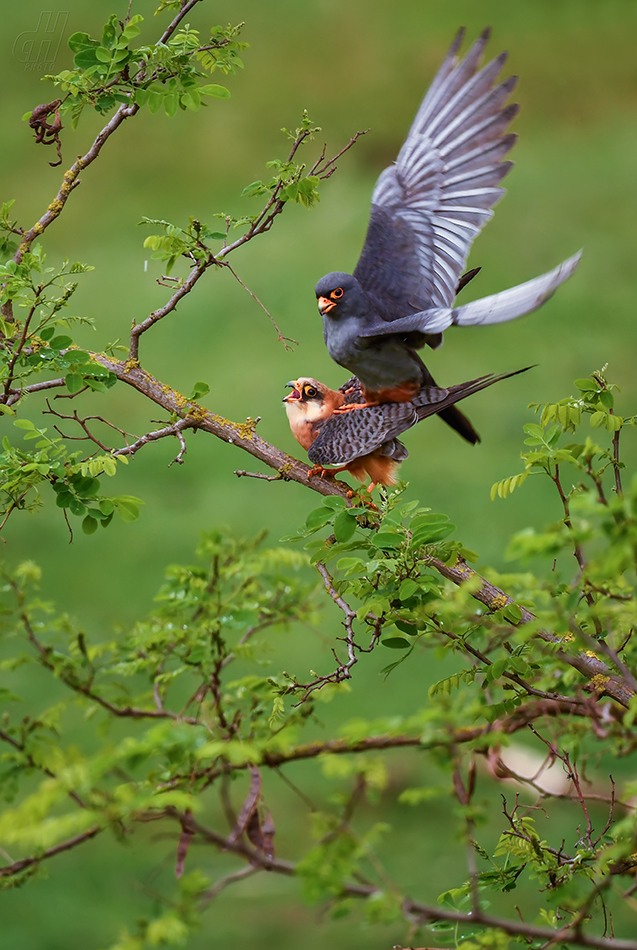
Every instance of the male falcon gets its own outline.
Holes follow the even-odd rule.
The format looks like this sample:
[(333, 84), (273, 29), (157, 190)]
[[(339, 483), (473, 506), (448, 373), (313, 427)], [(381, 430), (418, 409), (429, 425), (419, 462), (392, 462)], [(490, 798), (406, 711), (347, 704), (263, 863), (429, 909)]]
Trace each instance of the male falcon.
[[(517, 137), (505, 131), (519, 106), (504, 104), (516, 81), (516, 76), (498, 83), (506, 52), (480, 69), (479, 62), (490, 33), (486, 29), (462, 60), (456, 55), (465, 32), (461, 29), (423, 101), (395, 163), (381, 173), (373, 194), (370, 220), (363, 250), (353, 275), (335, 271), (322, 278), (316, 286), (319, 310), (323, 318), (324, 336), (330, 356), (361, 379), (364, 405), (370, 406), (389, 401), (409, 401), (431, 378), (416, 351), (426, 344), (437, 349), (447, 327), (499, 323), (525, 314), (541, 306), (576, 269), (581, 254), (576, 254), (550, 272), (518, 286), (460, 306), (453, 306), (472, 241), (492, 215), (492, 207), (505, 190), (497, 185), (513, 164), (503, 160)], [(451, 412), (446, 422), (461, 430), (458, 418)]]
[[(388, 402), (372, 407), (356, 407), (361, 397), (359, 381), (354, 377), (336, 392), (313, 378), (303, 377), (285, 384), (293, 390), (283, 399), (293, 435), (307, 451), (318, 472), (330, 475), (346, 470), (362, 482), (371, 477), (370, 491), (378, 484), (387, 485), (396, 483), (395, 472), (398, 464), (408, 457), (408, 451), (398, 436), (429, 416), (442, 413), (457, 402), (499, 381), (526, 371), (528, 367), (495, 376), (491, 374), (448, 388), (424, 385), (409, 402)], [(356, 411), (339, 413), (349, 403), (353, 404)], [(330, 470), (325, 466), (338, 466)]]

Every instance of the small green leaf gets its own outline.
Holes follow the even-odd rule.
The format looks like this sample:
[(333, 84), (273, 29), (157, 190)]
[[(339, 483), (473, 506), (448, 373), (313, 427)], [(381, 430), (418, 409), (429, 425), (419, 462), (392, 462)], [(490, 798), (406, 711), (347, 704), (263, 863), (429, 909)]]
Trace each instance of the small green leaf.
[(74, 394), (80, 391), (84, 384), (84, 381), (82, 376), (76, 373), (69, 373), (65, 378), (66, 387), (70, 393)]
[(326, 508), (336, 509), (345, 508), (347, 504), (346, 499), (339, 496), (328, 496), (323, 499), (322, 503)]
[(206, 383), (202, 381), (199, 381), (194, 384), (193, 390), (189, 398), (195, 400), (200, 398), (210, 392), (210, 386)]
[(333, 512), (323, 507), (312, 510), (308, 515), (306, 519), (306, 525), (308, 529), (317, 529), (328, 523), (333, 516)]
[(523, 615), (521, 609), (517, 603), (512, 603), (507, 605), (503, 612), (504, 618), (512, 623), (518, 624), (522, 619)]
[(590, 379), (583, 378), (575, 380), (575, 384), (581, 391), (586, 392), (594, 392), (599, 390), (599, 384)]
[(97, 529), (98, 523), (96, 519), (90, 515), (86, 515), (82, 522), (82, 530), (85, 534), (90, 535), (94, 533)]
[(381, 644), (392, 649), (398, 649), (402, 650), (411, 647), (411, 643), (403, 638), (397, 637), (391, 637), (381, 640)]
[(99, 45), (97, 41), (92, 39), (87, 33), (81, 32), (75, 32), (67, 40), (68, 45), (73, 52), (77, 52), (87, 47), (96, 47)]
[(400, 547), (404, 539), (402, 535), (395, 534), (388, 532), (379, 531), (374, 537), (372, 543), (377, 547), (384, 549), (392, 549)]
[(57, 336), (50, 340), (49, 345), (51, 349), (57, 350), (61, 350), (66, 348), (70, 346), (73, 341), (71, 337), (65, 335)]
[(406, 600), (419, 590), (419, 586), (413, 579), (406, 579), (402, 581), (399, 590), (399, 597), (402, 601)]
[(342, 542), (346, 542), (352, 537), (356, 530), (357, 524), (355, 516), (351, 515), (347, 509), (338, 514), (334, 522), (334, 533), (337, 541)]
[(226, 87), (216, 84), (207, 84), (198, 88), (199, 94), (224, 99), (230, 98), (230, 92)]

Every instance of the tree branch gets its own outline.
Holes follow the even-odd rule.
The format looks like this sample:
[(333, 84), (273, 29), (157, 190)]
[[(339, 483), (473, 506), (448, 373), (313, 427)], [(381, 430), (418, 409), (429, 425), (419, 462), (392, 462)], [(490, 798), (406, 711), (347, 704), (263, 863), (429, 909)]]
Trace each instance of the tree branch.
[(331, 478), (309, 477), (310, 467), (262, 439), (256, 433), (254, 420), (249, 419), (242, 423), (236, 423), (200, 406), (197, 402), (188, 400), (184, 395), (160, 382), (150, 374), (137, 365), (113, 360), (99, 353), (93, 353), (91, 358), (115, 374), (119, 379), (167, 411), (180, 417), (184, 428), (201, 429), (210, 433), (228, 444), (234, 444), (277, 471), (283, 479), (295, 481), (323, 495), (339, 495), (347, 499), (350, 488), (344, 483)]
[(19, 873), (27, 868), (38, 864), (42, 861), (74, 848), (83, 843), (93, 838), (104, 829), (96, 824), (86, 831), (74, 837), (51, 848), (39, 855), (32, 856), (19, 860), (8, 866), (0, 868), (0, 877), (9, 877)]
[[(562, 646), (565, 640), (546, 630), (538, 630), (535, 635), (543, 641), (557, 646), (556, 653), (562, 661), (574, 668), (589, 680), (590, 686), (598, 695), (607, 695), (624, 707), (628, 707), (635, 693), (621, 678), (612, 675), (608, 666), (596, 657), (590, 656), (583, 651), (575, 655), (567, 653)], [(477, 600), (491, 609), (500, 609), (515, 602), (509, 595), (473, 570), (462, 558), (458, 558), (454, 566), (449, 566), (434, 556), (430, 555), (425, 558), (425, 562), (444, 577), (459, 586), (471, 578), (479, 578), (480, 584), (479, 589), (471, 591), (471, 595)], [(535, 614), (520, 606), (522, 614), (520, 625), (536, 621)]]
[[(447, 921), (467, 925), (473, 928), (476, 924), (516, 936), (553, 942), (555, 938), (567, 942), (574, 947), (592, 948), (592, 950), (637, 950), (637, 941), (594, 936), (582, 933), (581, 919), (557, 930), (530, 925), (521, 920), (510, 920), (495, 917), (482, 913), (479, 908), (468, 914), (425, 905), (406, 897), (401, 904), (404, 917), (411, 920), (415, 918), (428, 923)], [(250, 862), (250, 866), (290, 876), (297, 874), (297, 867), (291, 862), (271, 857), (247, 845), (242, 841), (233, 841), (203, 826), (190, 815), (179, 813), (172, 808), (166, 811), (182, 822), (187, 821), (192, 830), (211, 843), (224, 850), (234, 852)], [(366, 899), (379, 892), (379, 888), (371, 884), (359, 884), (343, 883), (341, 895)]]

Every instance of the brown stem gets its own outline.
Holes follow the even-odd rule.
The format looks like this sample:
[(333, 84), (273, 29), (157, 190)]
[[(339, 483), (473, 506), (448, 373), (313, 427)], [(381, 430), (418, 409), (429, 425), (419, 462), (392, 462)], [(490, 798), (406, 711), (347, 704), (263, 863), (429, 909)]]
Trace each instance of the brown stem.
[(338, 495), (348, 498), (349, 486), (332, 478), (310, 477), (311, 468), (262, 439), (255, 431), (255, 420), (248, 420), (244, 423), (236, 423), (208, 410), (162, 383), (137, 365), (117, 361), (95, 352), (91, 357), (98, 363), (111, 371), (122, 381), (170, 413), (178, 415), (190, 428), (203, 429), (225, 442), (235, 445), (279, 472), (283, 479), (295, 481), (323, 495)]
[(141, 335), (166, 316), (175, 310), (179, 302), (192, 290), (196, 283), (210, 266), (216, 262), (212, 257), (204, 262), (200, 262), (193, 269), (187, 279), (183, 282), (164, 306), (153, 312), (145, 319), (138, 324), (134, 325), (131, 332), (129, 355), (129, 364), (137, 363), (139, 356), (139, 342)]
[(69, 850), (93, 838), (104, 829), (97, 825), (74, 837), (51, 848), (39, 855), (32, 856), (19, 860), (8, 866), (0, 868), (0, 877), (9, 877), (19, 873), (27, 868), (38, 864), (43, 860), (50, 858)]
[[(552, 941), (556, 934), (556, 930), (527, 924), (520, 920), (507, 920), (482, 913), (479, 907), (468, 914), (439, 907), (433, 907), (405, 898), (402, 903), (402, 912), (407, 919), (417, 918), (424, 922), (447, 921), (473, 927), (477, 925), (501, 931), (513, 936), (531, 939)], [(180, 814), (173, 809), (166, 810), (180, 821), (189, 820), (191, 829), (205, 840), (224, 850), (236, 853), (249, 862), (251, 866), (290, 876), (297, 874), (296, 866), (291, 862), (271, 857), (247, 845), (242, 841), (233, 841), (202, 825), (192, 817)], [(591, 950), (637, 950), (637, 941), (617, 939), (585, 934), (581, 927), (582, 920), (578, 919), (559, 930), (560, 939), (575, 947), (591, 948)], [(371, 884), (343, 883), (341, 895), (367, 899), (380, 889)]]
[[(589, 680), (590, 688), (600, 695), (607, 695), (624, 707), (628, 707), (636, 692), (620, 678), (612, 675), (608, 666), (596, 657), (581, 652), (575, 655), (566, 652), (562, 645), (563, 639), (546, 630), (538, 630), (535, 635), (541, 640), (558, 646), (556, 654), (561, 660), (577, 670)], [(480, 586), (471, 592), (473, 597), (491, 609), (499, 609), (515, 602), (509, 595), (473, 570), (462, 558), (458, 558), (454, 566), (450, 566), (430, 554), (424, 561), (440, 574), (459, 586), (471, 578), (479, 578)], [(520, 624), (533, 622), (537, 620), (534, 614), (521, 606), (522, 618)]]

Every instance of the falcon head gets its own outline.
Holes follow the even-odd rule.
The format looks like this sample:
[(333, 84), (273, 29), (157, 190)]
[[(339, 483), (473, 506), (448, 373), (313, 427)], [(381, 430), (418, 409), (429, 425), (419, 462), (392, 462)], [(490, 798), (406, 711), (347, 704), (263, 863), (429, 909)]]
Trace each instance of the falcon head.
[(368, 308), (367, 295), (356, 278), (351, 275), (341, 272), (334, 272), (325, 276), (316, 284), (315, 291), (318, 301), (318, 309), (322, 316), (329, 314), (332, 318), (346, 317), (350, 315), (359, 316), (363, 315)]
[(285, 384), (293, 390), (283, 400), (292, 433), (298, 442), (307, 450), (315, 439), (323, 422), (331, 416), (334, 408), (343, 404), (344, 398), (343, 394), (330, 389), (323, 384), (312, 378), (303, 377)]
[(340, 392), (331, 389), (313, 378), (302, 377), (286, 384), (292, 391), (283, 398), (287, 415), (291, 425), (299, 425), (305, 423), (312, 423), (329, 417), (335, 409), (344, 403), (344, 395)]

